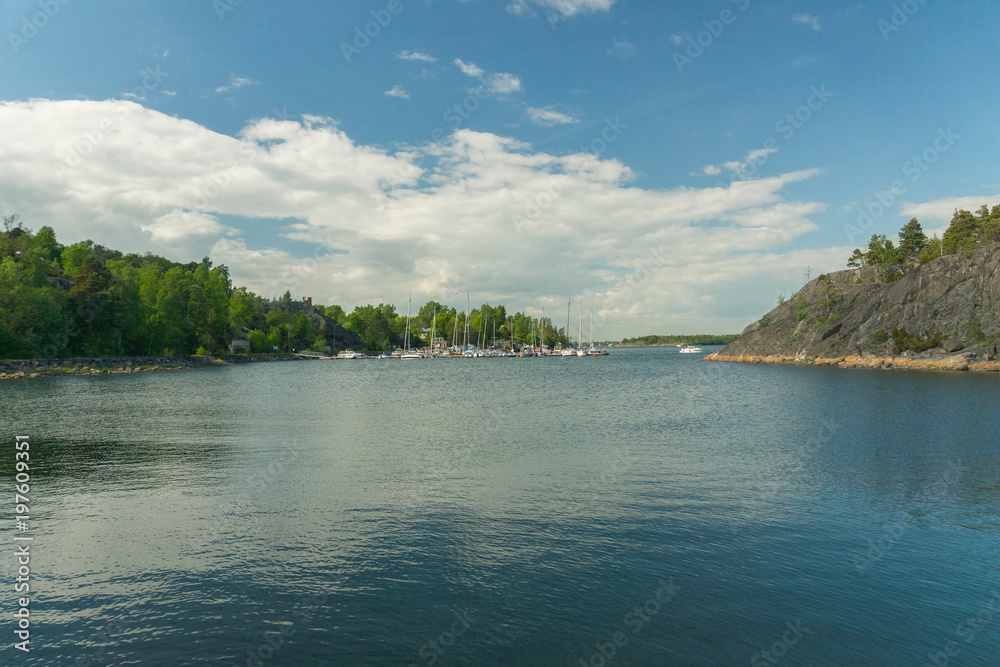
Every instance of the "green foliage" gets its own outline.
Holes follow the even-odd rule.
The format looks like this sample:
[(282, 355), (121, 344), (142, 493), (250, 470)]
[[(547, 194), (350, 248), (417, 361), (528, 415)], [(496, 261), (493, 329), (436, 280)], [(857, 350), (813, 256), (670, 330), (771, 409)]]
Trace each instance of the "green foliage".
[(230, 314), (232, 288), (226, 267), (213, 268), (207, 258), (200, 263), (178, 264), (154, 255), (127, 255), (89, 241), (62, 247), (50, 227), (43, 227), (34, 235), (13, 216), (7, 216), (0, 240), (2, 256), (0, 279), (0, 357), (12, 358), (119, 355), (144, 355), (165, 350), (189, 354), (202, 347), (209, 353), (223, 351), (230, 341), (234, 319)]
[(268, 351), (267, 342), (267, 336), (263, 331), (256, 329), (249, 334), (248, 338), (251, 348), (251, 352), (256, 353), (264, 353)]
[(804, 299), (798, 298), (800, 299), (796, 299), (794, 306), (796, 314), (796, 320), (800, 322), (804, 320), (808, 315), (807, 308), (808, 310), (808, 305)]
[(881, 329), (883, 330), (876, 331), (872, 336), (873, 341), (878, 344), (883, 344), (887, 342), (889, 337), (888, 333), (885, 329)]
[(930, 239), (925, 247), (921, 251), (918, 257), (918, 263), (922, 265), (934, 259), (936, 259), (942, 256), (942, 240), (936, 235)]
[(1000, 205), (995, 205), (991, 210), (988, 206), (984, 205), (974, 214), (966, 210), (960, 210), (955, 212), (943, 239), (944, 254), (970, 253), (977, 248), (986, 245), (1000, 242)]
[(899, 258), (908, 264), (913, 264), (917, 262), (921, 253), (928, 244), (927, 236), (924, 233), (920, 224), (916, 218), (912, 218), (899, 232), (899, 242), (898, 252)]
[(901, 327), (893, 326), (889, 336), (895, 345), (899, 347), (901, 351), (912, 351), (916, 353), (920, 353), (938, 346), (944, 339), (944, 334), (929, 330), (924, 332), (924, 336), (918, 336), (913, 334), (909, 334), (905, 326)]

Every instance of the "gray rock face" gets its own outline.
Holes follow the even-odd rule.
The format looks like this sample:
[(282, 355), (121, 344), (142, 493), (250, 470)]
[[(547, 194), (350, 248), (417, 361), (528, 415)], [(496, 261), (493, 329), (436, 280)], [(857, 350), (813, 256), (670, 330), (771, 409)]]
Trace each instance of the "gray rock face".
[(1000, 340), (1000, 245), (980, 248), (970, 258), (961, 254), (943, 257), (908, 271), (903, 267), (854, 269), (821, 276), (807, 284), (793, 297), (747, 328), (742, 336), (718, 354), (727, 357), (781, 357), (800, 361), (809, 358), (835, 358), (853, 355), (898, 355), (909, 349), (917, 354), (934, 347), (938, 353), (957, 354), (971, 360), (990, 361), (996, 357), (996, 345)]

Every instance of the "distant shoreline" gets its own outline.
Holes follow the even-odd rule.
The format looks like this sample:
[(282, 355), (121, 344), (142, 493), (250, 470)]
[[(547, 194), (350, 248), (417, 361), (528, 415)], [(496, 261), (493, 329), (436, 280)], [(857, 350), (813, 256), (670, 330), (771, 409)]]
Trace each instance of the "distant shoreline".
[(263, 355), (262, 354), (241, 355), (178, 357), (152, 356), (134, 357), (91, 357), (56, 359), (46, 359), (0, 360), (0, 380), (25, 379), (40, 377), (84, 376), (123, 374), (166, 371), (219, 366), (247, 363), (257, 363), (301, 360), (293, 354)]

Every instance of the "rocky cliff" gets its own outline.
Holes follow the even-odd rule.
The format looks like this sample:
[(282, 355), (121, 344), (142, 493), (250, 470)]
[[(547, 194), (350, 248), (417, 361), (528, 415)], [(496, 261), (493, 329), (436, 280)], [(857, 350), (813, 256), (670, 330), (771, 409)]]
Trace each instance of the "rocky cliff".
[(962, 254), (946, 256), (909, 270), (904, 267), (854, 269), (820, 276), (744, 331), (740, 338), (706, 360), (766, 363), (803, 363), (857, 367), (936, 368), (958, 370), (1000, 370), (996, 347), (1000, 340), (1000, 245), (981, 248), (969, 256)]

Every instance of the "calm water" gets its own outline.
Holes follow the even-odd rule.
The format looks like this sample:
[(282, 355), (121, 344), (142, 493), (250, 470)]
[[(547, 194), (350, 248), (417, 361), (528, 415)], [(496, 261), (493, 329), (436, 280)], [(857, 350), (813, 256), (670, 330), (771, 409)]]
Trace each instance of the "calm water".
[[(996, 409), (1000, 377), (710, 364), (671, 349), (625, 349), (599, 359), (311, 362), (263, 364), (136, 376), (46, 379), (0, 385), (4, 432), (3, 479), (10, 480), (14, 433), (31, 435), (34, 609), (31, 655), (15, 651), (10, 612), (0, 662), (44, 665), (451, 665), (925, 665), (986, 665), (1000, 662), (1000, 412)], [(11, 547), (0, 554), (0, 574), (13, 581)], [(10, 591), (2, 604), (12, 613), (16, 603)]]

